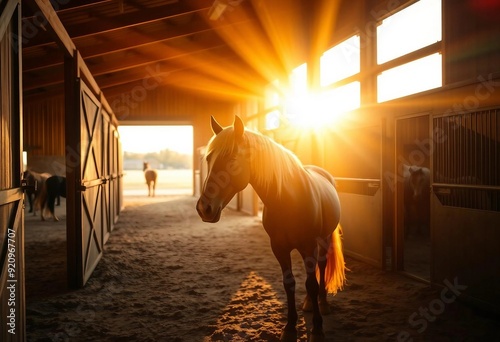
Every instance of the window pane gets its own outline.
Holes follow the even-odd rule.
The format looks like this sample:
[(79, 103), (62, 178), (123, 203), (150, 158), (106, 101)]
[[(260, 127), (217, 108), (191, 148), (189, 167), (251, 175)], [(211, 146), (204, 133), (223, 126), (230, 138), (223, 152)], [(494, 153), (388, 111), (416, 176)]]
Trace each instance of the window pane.
[(436, 88), (442, 86), (442, 58), (441, 54), (437, 53), (400, 66), (388, 70), (379, 75), (377, 79), (378, 83), (378, 102), (381, 102), (412, 94), (426, 90)]
[(441, 40), (441, 0), (420, 0), (414, 4), (398, 12), (382, 21), (381, 25), (377, 27), (377, 63), (381, 64)]
[(353, 82), (344, 86), (329, 90), (325, 91), (323, 95), (328, 108), (329, 112), (335, 115), (341, 114), (355, 109), (360, 107), (360, 82)]
[(319, 93), (315, 93), (302, 96), (295, 97), (288, 100), (285, 107), (286, 116), (289, 122), (294, 125), (304, 127), (319, 127), (330, 124), (343, 117), (346, 112), (359, 108), (360, 104), (360, 82), (353, 82), (344, 86), (332, 89), (325, 90)]
[(360, 72), (360, 36), (353, 36), (323, 53), (320, 59), (320, 82), (321, 86), (325, 86)]

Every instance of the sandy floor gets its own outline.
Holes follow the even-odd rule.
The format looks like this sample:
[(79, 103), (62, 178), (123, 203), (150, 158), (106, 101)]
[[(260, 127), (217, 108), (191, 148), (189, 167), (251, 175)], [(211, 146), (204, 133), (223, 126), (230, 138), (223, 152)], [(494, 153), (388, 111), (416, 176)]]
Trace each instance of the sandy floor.
[[(85, 287), (77, 291), (66, 290), (65, 231), (64, 205), (55, 209), (62, 221), (41, 224), (38, 217), (26, 216), (27, 334), (29, 341), (276, 341), (285, 322), (285, 298), (279, 266), (270, 249), (268, 238), (257, 218), (226, 210), (220, 223), (214, 225), (201, 222), (194, 209), (196, 199), (190, 196), (159, 196), (153, 199), (144, 197), (126, 197), (126, 207), (105, 247), (104, 256)], [(327, 341), (411, 341), (454, 341), (500, 341), (499, 321), (456, 300), (445, 304), (440, 298), (440, 291), (400, 275), (386, 272), (347, 258), (349, 286), (336, 296), (329, 299), (333, 314), (324, 317), (324, 327)], [(301, 303), (305, 294), (303, 268), (298, 254), (294, 254), (294, 269), (297, 281), (297, 302)], [(310, 317), (300, 312), (300, 341), (306, 341), (306, 330), (310, 325)]]

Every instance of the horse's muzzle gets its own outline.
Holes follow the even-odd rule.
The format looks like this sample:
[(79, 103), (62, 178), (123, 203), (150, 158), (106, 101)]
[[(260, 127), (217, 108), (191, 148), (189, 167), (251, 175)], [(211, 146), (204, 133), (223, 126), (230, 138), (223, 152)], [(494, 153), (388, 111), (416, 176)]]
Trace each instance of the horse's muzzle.
[(210, 203), (208, 203), (201, 198), (197, 201), (196, 209), (200, 217), (204, 222), (215, 223), (219, 221), (221, 216), (222, 208), (221, 206), (214, 206)]

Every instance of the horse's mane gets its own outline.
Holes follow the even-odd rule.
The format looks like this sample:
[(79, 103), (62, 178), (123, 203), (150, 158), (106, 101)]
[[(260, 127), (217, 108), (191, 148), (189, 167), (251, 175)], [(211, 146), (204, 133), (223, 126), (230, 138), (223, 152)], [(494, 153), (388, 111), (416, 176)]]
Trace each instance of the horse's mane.
[[(272, 139), (252, 130), (246, 129), (243, 136), (244, 141), (243, 146), (249, 150), (239, 151), (241, 153), (247, 153), (250, 160), (252, 174), (257, 184), (262, 187), (267, 189), (273, 184), (277, 185), (278, 197), (284, 185), (295, 175), (298, 170), (303, 168), (302, 164), (298, 158), (289, 150), (273, 141)], [(214, 159), (221, 155), (228, 155), (234, 153), (237, 147), (233, 128), (229, 127), (221, 131), (210, 140), (205, 155), (210, 156)]]

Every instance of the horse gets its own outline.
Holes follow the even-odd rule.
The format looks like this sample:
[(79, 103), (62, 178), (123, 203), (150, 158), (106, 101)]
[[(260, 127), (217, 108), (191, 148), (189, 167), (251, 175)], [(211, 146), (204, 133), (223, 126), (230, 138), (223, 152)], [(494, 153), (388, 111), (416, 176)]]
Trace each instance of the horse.
[(211, 127), (214, 134), (207, 146), (205, 156), (208, 167), (207, 176), (202, 187), (202, 191), (195, 208), (204, 222), (217, 223), (220, 219), (222, 211), (236, 193), (240, 192), (249, 184), (253, 187), (264, 204), (262, 220), (263, 226), (270, 238), (271, 248), (281, 267), (284, 288), (287, 298), (287, 323), (281, 334), (280, 341), (297, 341), (296, 323), (298, 318), (295, 301), (295, 280), (292, 270), (290, 253), (296, 248), (303, 259), (307, 275), (306, 285), (307, 295), (303, 305), (303, 310), (313, 310), (313, 324), (310, 341), (323, 341), (322, 315), (330, 312), (327, 300), (327, 293), (335, 293), (343, 288), (346, 268), (342, 248), (340, 218), (341, 209), (334, 178), (325, 170), (316, 166), (304, 166), (294, 154), (269, 138), (257, 132), (245, 128), (241, 118), (235, 116), (233, 125), (224, 128), (211, 116)]
[(23, 171), (23, 179), (26, 180), (26, 185), (28, 186), (25, 190), (29, 205), (29, 212), (36, 216), (36, 204), (38, 203), (38, 199), (41, 191), (44, 185), (44, 182), (52, 175), (49, 173), (38, 173), (34, 171), (30, 170)]
[(403, 165), (404, 189), (404, 223), (405, 237), (412, 235), (412, 231), (417, 235), (424, 236), (428, 236), (430, 231), (430, 170), (427, 168), (414, 165)]
[(155, 189), (157, 177), (157, 171), (149, 168), (149, 163), (147, 162), (143, 162), (143, 169), (148, 189), (148, 196), (150, 196), (154, 197), (155, 195)]
[(59, 221), (58, 217), (55, 214), (55, 201), (57, 197), (61, 196), (66, 198), (66, 178), (61, 176), (50, 176), (45, 182), (40, 195), (41, 220), (45, 222), (44, 210), (47, 205), (49, 212), (55, 221)]

